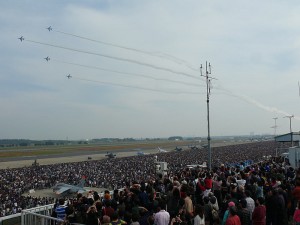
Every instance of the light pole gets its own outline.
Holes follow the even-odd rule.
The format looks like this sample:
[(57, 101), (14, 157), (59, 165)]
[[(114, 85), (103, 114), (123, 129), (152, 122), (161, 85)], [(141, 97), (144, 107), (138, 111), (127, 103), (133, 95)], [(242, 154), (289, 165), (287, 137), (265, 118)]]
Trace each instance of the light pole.
[(277, 117), (271, 119), (274, 119), (275, 123), (274, 127), (271, 128), (274, 128), (274, 136), (276, 136), (276, 131), (277, 127), (276, 120), (279, 118)]
[(290, 133), (292, 133), (291, 119), (295, 116), (293, 115), (289, 116), (282, 117), (284, 118), (289, 118), (290, 122)]
[(292, 132), (291, 119), (295, 116), (293, 115), (289, 115), (291, 116), (286, 116), (282, 118), (289, 118), (290, 122), (290, 127), (291, 141), (291, 145), (293, 148), (293, 136)]

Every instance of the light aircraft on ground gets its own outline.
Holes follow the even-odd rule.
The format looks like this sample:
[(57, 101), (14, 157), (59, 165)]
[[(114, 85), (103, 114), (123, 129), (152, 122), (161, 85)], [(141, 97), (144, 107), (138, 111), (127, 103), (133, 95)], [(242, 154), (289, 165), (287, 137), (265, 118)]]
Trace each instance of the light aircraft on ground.
[(115, 158), (116, 156), (116, 154), (111, 153), (107, 152), (107, 154), (105, 156), (109, 158)]
[(50, 59), (50, 57), (48, 56), (45, 58), (43, 58), (47, 61), (51, 60)]
[(70, 74), (66, 76), (68, 79), (72, 78), (72, 76)]
[(138, 154), (136, 155), (140, 156), (144, 155), (148, 155), (150, 153), (147, 153), (140, 151), (136, 153)]
[(161, 149), (159, 146), (158, 148), (158, 152), (160, 153), (169, 152), (167, 150)]
[(17, 39), (20, 39), (21, 43), (24, 39), (24, 37), (22, 36), (19, 38)]
[(45, 29), (48, 29), (49, 33), (52, 29), (52, 27), (50, 26), (47, 28)]
[(79, 193), (83, 193), (87, 191), (84, 187), (85, 181), (85, 179), (82, 179), (78, 185), (72, 185), (64, 183), (60, 183), (56, 184), (53, 188), (53, 192), (54, 192), (59, 195), (62, 194), (66, 195), (69, 194)]
[(178, 151), (182, 151), (183, 149), (183, 148), (176, 146), (177, 147), (173, 150)]
[(189, 146), (190, 149), (194, 150), (198, 150), (200, 148), (195, 145), (192, 146)]

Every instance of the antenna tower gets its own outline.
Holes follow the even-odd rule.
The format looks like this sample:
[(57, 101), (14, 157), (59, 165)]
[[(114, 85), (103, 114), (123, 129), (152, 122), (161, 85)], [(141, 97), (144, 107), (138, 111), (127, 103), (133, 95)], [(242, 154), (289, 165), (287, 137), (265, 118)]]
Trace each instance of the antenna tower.
[(206, 70), (205, 75), (203, 75), (202, 70), (202, 65), (201, 63), (200, 72), (201, 76), (205, 77), (206, 78), (207, 94), (207, 112), (208, 130), (208, 138), (207, 136), (208, 144), (208, 160), (209, 170), (211, 170), (211, 146), (210, 141), (211, 143), (210, 130), (210, 125), (209, 108), (209, 101), (211, 85), (211, 80), (213, 79), (217, 80), (218, 79), (208, 76), (211, 75), (211, 64), (206, 62)]

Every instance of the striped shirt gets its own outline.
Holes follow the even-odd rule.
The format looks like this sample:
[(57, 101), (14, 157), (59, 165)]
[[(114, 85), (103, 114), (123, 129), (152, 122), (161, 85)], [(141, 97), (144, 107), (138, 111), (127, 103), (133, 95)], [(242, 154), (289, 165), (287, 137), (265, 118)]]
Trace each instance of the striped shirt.
[(65, 219), (66, 211), (66, 206), (62, 205), (60, 205), (55, 208), (56, 215), (57, 213), (57, 218), (60, 219), (64, 220)]

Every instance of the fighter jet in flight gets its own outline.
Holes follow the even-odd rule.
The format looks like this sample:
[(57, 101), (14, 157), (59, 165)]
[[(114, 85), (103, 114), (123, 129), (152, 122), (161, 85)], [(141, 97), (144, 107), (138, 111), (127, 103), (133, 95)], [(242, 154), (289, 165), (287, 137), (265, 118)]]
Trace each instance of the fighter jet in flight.
[(24, 37), (22, 36), (19, 38), (17, 39), (20, 39), (21, 43), (24, 39)]
[(45, 58), (43, 58), (47, 61), (51, 60), (50, 59), (50, 57), (48, 56)]
[(45, 29), (48, 29), (49, 33), (52, 29), (52, 27), (50, 26), (47, 28)]
[(68, 79), (72, 78), (72, 76), (70, 74), (66, 76)]

